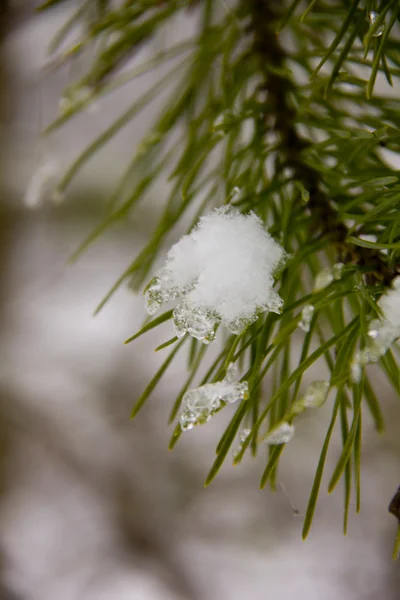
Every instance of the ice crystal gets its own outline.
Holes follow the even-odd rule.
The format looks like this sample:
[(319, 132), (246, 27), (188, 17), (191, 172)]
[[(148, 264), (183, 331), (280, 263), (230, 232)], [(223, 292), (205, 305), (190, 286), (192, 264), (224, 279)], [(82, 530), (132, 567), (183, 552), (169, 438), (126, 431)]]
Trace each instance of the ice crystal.
[(278, 445), (287, 443), (293, 438), (294, 432), (294, 426), (289, 423), (285, 421), (278, 424), (277, 426), (270, 430), (265, 438), (265, 442), (270, 445)]
[(315, 309), (313, 305), (308, 304), (303, 307), (301, 314), (301, 319), (298, 326), (304, 331), (307, 332), (310, 330), (310, 326), (313, 315)]
[(263, 226), (262, 221), (252, 213), (244, 215), (228, 205), (201, 218), (196, 228), (188, 235), (183, 236), (170, 250), (165, 264), (145, 289), (145, 303), (147, 312), (153, 316), (164, 302), (181, 298), (173, 313), (174, 326), (178, 337), (187, 333), (207, 344), (214, 340), (218, 325), (222, 323), (234, 334), (240, 333), (264, 311), (280, 312), (283, 302), (273, 287), (274, 283), (273, 275), (283, 262), (285, 254), (281, 246), (273, 240)]
[(330, 268), (323, 268), (317, 275), (315, 279), (314, 286), (314, 290), (312, 291), (316, 292), (321, 290), (327, 287), (327, 286), (331, 284), (334, 279), (334, 276)]

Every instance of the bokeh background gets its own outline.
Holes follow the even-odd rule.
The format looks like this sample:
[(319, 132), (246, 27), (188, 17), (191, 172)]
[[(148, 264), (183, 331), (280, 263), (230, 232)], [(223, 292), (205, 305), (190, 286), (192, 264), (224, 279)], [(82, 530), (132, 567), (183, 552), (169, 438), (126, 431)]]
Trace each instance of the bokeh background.
[[(110, 230), (71, 267), (67, 259), (102, 216), (106, 202), (162, 97), (97, 155), (74, 182), (63, 202), (55, 205), (50, 199), (32, 211), (24, 202), (26, 188), (37, 166), (50, 159), (61, 172), (76, 155), (119, 114), (148, 83), (145, 76), (102, 101), (47, 139), (39, 133), (56, 116), (61, 93), (91, 58), (84, 55), (72, 68), (46, 69), (48, 44), (57, 27), (63, 23), (74, 2), (43, 15), (34, 13), (34, 1), (0, 1), (0, 162), (2, 177), (0, 240), (0, 600), (228, 600), (303, 599), (314, 600), (400, 599), (400, 564), (390, 559), (397, 524), (386, 508), (400, 481), (400, 404), (377, 368), (373, 381), (385, 411), (386, 434), (379, 437), (367, 415), (364, 420), (362, 474), (362, 514), (352, 514), (347, 538), (342, 535), (343, 489), (328, 497), (325, 480), (309, 540), (301, 542), (302, 520), (332, 404), (300, 421), (295, 438), (284, 452), (277, 493), (257, 490), (265, 458), (245, 460), (239, 468), (225, 465), (216, 481), (205, 490), (202, 483), (213, 459), (215, 445), (230, 415), (221, 414), (206, 426), (187, 433), (172, 453), (166, 450), (171, 431), (166, 422), (173, 400), (185, 377), (185, 357), (176, 360), (136, 421), (129, 421), (130, 408), (162, 360), (153, 348), (171, 336), (168, 325), (126, 347), (122, 342), (139, 328), (145, 316), (142, 299), (124, 286), (95, 318), (91, 317), (95, 306), (149, 237), (165, 194), (162, 180), (153, 187), (137, 214)], [(183, 15), (153, 42), (156, 47), (195, 28), (195, 14)], [(329, 476), (340, 452), (340, 439), (334, 437), (325, 473)], [(154, 49), (144, 49), (132, 62), (139, 61)]]

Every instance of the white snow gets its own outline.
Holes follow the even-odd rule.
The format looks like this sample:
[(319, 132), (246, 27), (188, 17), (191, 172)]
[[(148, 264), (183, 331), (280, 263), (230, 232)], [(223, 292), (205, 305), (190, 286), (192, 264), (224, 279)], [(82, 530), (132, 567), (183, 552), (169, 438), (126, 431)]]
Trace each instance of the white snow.
[(378, 304), (382, 311), (384, 315), (386, 320), (395, 328), (400, 328), (400, 276), (393, 281), (393, 287), (383, 295), (379, 298)]
[(274, 281), (273, 274), (284, 259), (285, 251), (266, 231), (261, 220), (252, 213), (244, 215), (227, 205), (202, 217), (194, 230), (180, 239), (169, 252), (164, 266), (145, 290), (146, 308), (149, 314), (154, 314), (164, 302), (177, 298), (183, 298), (174, 311), (174, 324), (178, 336), (188, 333), (206, 343), (214, 340), (217, 324), (222, 323), (233, 333), (239, 333), (257, 318), (260, 312), (267, 311), (280, 312), (283, 303), (277, 292), (273, 289)]

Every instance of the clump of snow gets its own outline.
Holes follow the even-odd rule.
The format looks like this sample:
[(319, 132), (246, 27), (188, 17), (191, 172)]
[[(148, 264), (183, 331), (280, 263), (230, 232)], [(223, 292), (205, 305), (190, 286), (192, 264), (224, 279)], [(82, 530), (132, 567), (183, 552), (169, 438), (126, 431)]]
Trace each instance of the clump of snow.
[(180, 418), (180, 424), (183, 431), (191, 430), (194, 426), (208, 422), (218, 409), (222, 408), (224, 404), (230, 404), (248, 397), (248, 382), (235, 382), (236, 372), (234, 365), (230, 365), (224, 380), (210, 384), (206, 384), (198, 388), (188, 390), (183, 397)]
[(368, 331), (369, 341), (365, 348), (356, 352), (351, 367), (351, 377), (354, 382), (358, 382), (361, 380), (362, 370), (367, 364), (377, 362), (400, 336), (400, 277), (397, 277), (393, 282), (392, 288), (381, 296), (377, 303), (383, 314), (382, 318), (371, 321)]
[(391, 324), (394, 329), (400, 330), (400, 276), (394, 279), (391, 289), (381, 296), (378, 302), (379, 307), (383, 313), (386, 320)]
[(150, 314), (155, 314), (162, 304), (172, 299), (182, 298), (173, 313), (176, 334), (182, 337), (186, 332), (207, 344), (214, 340), (217, 326), (222, 323), (233, 333), (238, 334), (257, 318), (258, 314), (265, 311), (280, 312), (283, 304), (281, 298), (273, 288), (274, 282), (273, 274), (283, 262), (285, 255), (283, 248), (266, 231), (261, 220), (253, 213), (245, 215), (226, 205), (202, 217), (194, 230), (188, 235), (183, 236), (169, 251), (165, 264), (145, 290), (146, 311)]

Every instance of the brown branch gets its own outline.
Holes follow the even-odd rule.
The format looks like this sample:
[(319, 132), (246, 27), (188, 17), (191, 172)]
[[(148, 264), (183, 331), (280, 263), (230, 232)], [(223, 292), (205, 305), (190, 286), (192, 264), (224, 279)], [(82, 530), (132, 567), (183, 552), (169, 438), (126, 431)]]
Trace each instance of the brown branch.
[[(254, 49), (259, 56), (264, 77), (268, 106), (265, 116), (265, 128), (271, 130), (271, 113), (274, 120), (272, 127), (281, 140), (280, 151), (285, 166), (293, 170), (294, 178), (301, 181), (310, 194), (308, 205), (312, 217), (313, 233), (331, 240), (336, 249), (341, 260), (368, 268), (368, 282), (389, 285), (399, 271), (398, 267), (391, 269), (380, 251), (355, 246), (347, 241), (349, 231), (346, 226), (339, 218), (328, 197), (321, 188), (322, 178), (320, 173), (302, 161), (301, 152), (309, 146), (308, 142), (300, 138), (295, 126), (296, 112), (290, 103), (290, 93), (296, 90), (293, 82), (278, 73), (285, 65), (286, 55), (273, 28), (281, 16), (281, 3), (276, 0), (246, 0), (247, 9), (252, 16), (251, 29), (254, 35)], [(273, 73), (267, 66), (275, 67)]]

